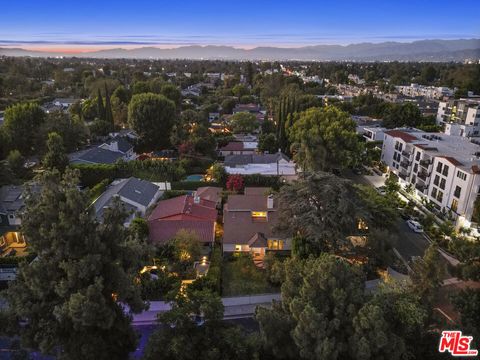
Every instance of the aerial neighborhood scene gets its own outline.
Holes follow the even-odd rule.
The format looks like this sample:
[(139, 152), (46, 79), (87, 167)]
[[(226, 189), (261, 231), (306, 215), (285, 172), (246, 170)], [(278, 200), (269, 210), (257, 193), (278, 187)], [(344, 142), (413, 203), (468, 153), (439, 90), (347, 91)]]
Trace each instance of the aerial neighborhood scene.
[(414, 1), (247, 1), (240, 4), (227, 1), (92, 1), (74, 2), (21, 0), (1, 3), (0, 38), (0, 359), (158, 360), (425, 360), (480, 357), (480, 3), (470, 0), (426, 2)]

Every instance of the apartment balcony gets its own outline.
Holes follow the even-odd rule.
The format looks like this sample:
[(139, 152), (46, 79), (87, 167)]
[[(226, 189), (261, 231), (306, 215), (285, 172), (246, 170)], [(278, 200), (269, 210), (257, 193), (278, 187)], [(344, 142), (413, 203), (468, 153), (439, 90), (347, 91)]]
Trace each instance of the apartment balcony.
[(426, 180), (429, 176), (430, 174), (424, 171), (420, 171), (422, 172), (417, 173), (417, 178), (422, 179), (420, 180), (426, 181)]
[(413, 155), (413, 152), (407, 151), (408, 150), (403, 150), (401, 153), (402, 156), (409, 158)]
[(406, 180), (407, 176), (408, 176), (407, 172), (406, 172), (402, 170), (402, 171), (399, 172), (398, 175), (401, 179)]
[(411, 163), (412, 162), (408, 161), (402, 160), (404, 161), (400, 162), (400, 166), (406, 170), (408, 170), (409, 167)]
[(432, 160), (430, 159), (423, 159), (425, 160), (420, 160), (420, 166), (425, 167), (423, 168), (427, 168), (432, 164)]
[(419, 191), (423, 193), (425, 191), (426, 187), (426, 185), (422, 183), (419, 182), (415, 184), (415, 188)]

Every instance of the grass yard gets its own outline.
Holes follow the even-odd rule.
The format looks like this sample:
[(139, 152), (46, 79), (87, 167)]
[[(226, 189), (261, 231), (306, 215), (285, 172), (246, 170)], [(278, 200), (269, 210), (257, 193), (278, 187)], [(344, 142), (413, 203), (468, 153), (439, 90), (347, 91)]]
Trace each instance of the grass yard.
[(257, 268), (250, 257), (242, 255), (243, 256), (234, 257), (228, 260), (224, 260), (222, 273), (222, 296), (237, 296), (268, 293), (279, 292), (280, 289), (270, 284), (267, 280), (265, 271)]

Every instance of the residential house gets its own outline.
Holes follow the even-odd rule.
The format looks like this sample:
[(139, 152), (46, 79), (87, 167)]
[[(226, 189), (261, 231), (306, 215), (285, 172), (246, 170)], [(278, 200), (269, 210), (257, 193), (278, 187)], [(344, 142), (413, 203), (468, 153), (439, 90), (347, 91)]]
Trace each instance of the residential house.
[(462, 98), (462, 99), (439, 102), (436, 120), (438, 125), (445, 125), (445, 133), (452, 135), (457, 135), (467, 137), (480, 136), (480, 100), (476, 99), (472, 99)]
[(116, 136), (116, 137), (102, 144), (97, 147), (93, 147), (86, 150), (80, 151), (69, 155), (71, 164), (113, 164), (119, 160), (129, 161), (136, 159), (137, 156), (131, 143), (126, 137)]
[(216, 204), (216, 208), (220, 208), (222, 198), (221, 197), (222, 188), (218, 187), (206, 186), (208, 187), (199, 187), (196, 191), (194, 195), (195, 196), (197, 196), (201, 199), (205, 199), (204, 200), (210, 201)]
[(223, 214), (224, 227), (223, 242), (223, 253), (242, 252), (251, 252), (253, 256), (263, 258), (267, 251), (291, 250), (291, 240), (286, 238), (275, 229), (278, 219), (278, 199), (273, 196), (267, 194), (268, 188), (245, 188), (244, 195), (230, 195), (224, 207)]
[(218, 214), (216, 207), (218, 201), (213, 201), (202, 198), (198, 195), (185, 195), (165, 200), (159, 201), (157, 205), (148, 218), (149, 236), (150, 243), (161, 245), (166, 243), (172, 239), (180, 230), (184, 230), (192, 232), (197, 236), (199, 241), (205, 246), (212, 246), (215, 240), (215, 231)]
[(112, 182), (107, 188), (92, 204), (98, 221), (102, 222), (105, 209), (111, 207), (116, 199), (120, 200), (121, 204), (129, 215), (125, 221), (127, 227), (133, 219), (137, 216), (143, 217), (150, 206), (154, 205), (157, 201), (169, 187), (169, 183), (154, 183), (133, 177), (126, 179), (118, 179)]
[(295, 163), (282, 153), (278, 152), (274, 154), (263, 154), (241, 155), (229, 155), (225, 156), (224, 166), (227, 173), (230, 174), (239, 174), (243, 175), (258, 174), (269, 176), (281, 176), (286, 179), (291, 180), (296, 179), (297, 175)]
[(231, 141), (227, 144), (219, 148), (218, 151), (219, 155), (223, 156), (232, 155), (250, 155), (255, 154), (258, 144), (258, 142)]
[(24, 199), (23, 194), (24, 188), (23, 186), (9, 185), (5, 185), (0, 187), (0, 226), (17, 226), (21, 225), (21, 219), (20, 215), (24, 208)]
[(363, 135), (364, 139), (368, 142), (383, 142), (384, 138), (384, 134), (387, 129), (382, 127), (365, 127), (363, 130)]

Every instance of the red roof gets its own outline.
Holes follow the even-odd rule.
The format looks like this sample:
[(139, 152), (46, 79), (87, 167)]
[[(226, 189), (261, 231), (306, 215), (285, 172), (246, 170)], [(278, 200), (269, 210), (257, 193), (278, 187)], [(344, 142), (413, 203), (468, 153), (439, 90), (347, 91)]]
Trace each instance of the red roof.
[(217, 217), (216, 203), (215, 202), (200, 198), (200, 202), (196, 204), (193, 196), (185, 195), (161, 201), (160, 200), (148, 219), (149, 221), (152, 220), (164, 219), (172, 217), (176, 215), (187, 215), (191, 217), (207, 220), (215, 221)]
[(450, 162), (452, 164), (456, 166), (462, 166), (463, 164), (456, 159), (452, 157), (446, 156), (440, 156)]
[(219, 149), (221, 151), (240, 151), (244, 150), (244, 146), (243, 142), (236, 142), (232, 141), (227, 144)]
[(412, 142), (413, 141), (418, 140), (416, 137), (406, 132), (399, 130), (390, 130), (385, 132), (385, 134), (387, 134), (390, 136), (399, 138), (408, 143)]
[(148, 222), (149, 230), (149, 239), (152, 244), (163, 244), (175, 237), (176, 234), (181, 230), (185, 230), (193, 232), (198, 236), (200, 242), (205, 243), (210, 243), (214, 242), (215, 236), (215, 223), (211, 221), (187, 220), (157, 220)]
[(217, 211), (215, 202), (199, 198), (199, 203), (195, 203), (194, 196), (184, 195), (159, 202), (148, 219), (149, 233), (149, 238), (152, 243), (165, 243), (176, 235), (182, 229), (193, 231), (197, 234), (201, 242), (213, 242), (215, 237), (214, 230), (214, 225), (217, 218)]

